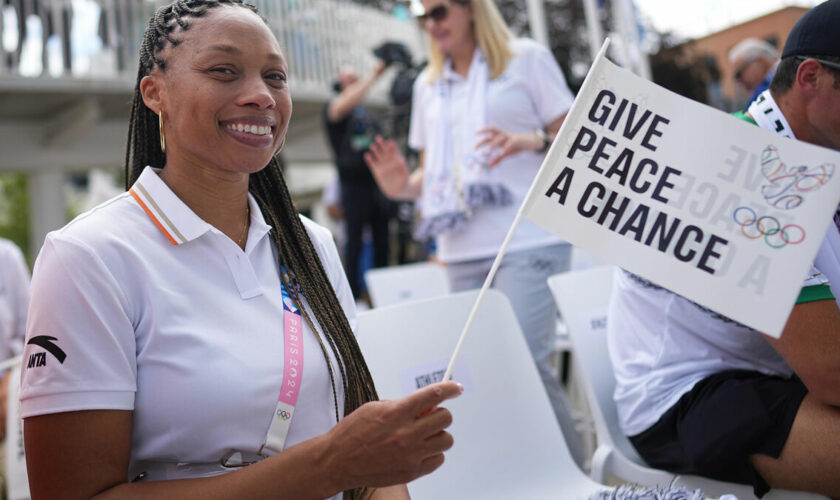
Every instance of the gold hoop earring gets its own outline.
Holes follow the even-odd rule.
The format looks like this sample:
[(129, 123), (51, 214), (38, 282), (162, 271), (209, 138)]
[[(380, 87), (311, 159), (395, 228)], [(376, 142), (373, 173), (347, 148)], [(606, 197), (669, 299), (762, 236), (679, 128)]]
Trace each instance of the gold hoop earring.
[(162, 110), (159, 113), (159, 132), (160, 146), (162, 153), (166, 153), (166, 147), (164, 129), (164, 120)]
[(282, 152), (283, 149), (285, 145), (285, 136), (284, 136), (281, 143), (280, 147), (276, 150), (275, 155), (275, 156), (281, 152)]

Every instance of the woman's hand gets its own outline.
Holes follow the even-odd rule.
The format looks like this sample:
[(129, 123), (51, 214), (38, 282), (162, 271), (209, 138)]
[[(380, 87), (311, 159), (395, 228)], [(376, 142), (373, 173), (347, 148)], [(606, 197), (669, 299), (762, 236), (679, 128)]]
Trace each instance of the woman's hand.
[(481, 129), (478, 133), (484, 137), (475, 145), (476, 149), (486, 145), (489, 152), (489, 158), (488, 167), (494, 167), (503, 159), (523, 151), (539, 151), (543, 146), (543, 140), (535, 133), (517, 133), (505, 131), (495, 127), (490, 126)]
[(368, 152), (363, 155), (381, 191), (389, 198), (400, 198), (407, 186), (410, 173), (405, 159), (400, 152), (398, 147), (393, 140), (386, 140), (377, 135)]
[(340, 421), (326, 436), (330, 442), (327, 452), (325, 469), (333, 472), (336, 484), (340, 490), (361, 486), (380, 487), (407, 482), (427, 474), (438, 468), (444, 461), (443, 453), (453, 445), (453, 437), (443, 430), (452, 423), (452, 417), (448, 410), (437, 407), (442, 401), (461, 395), (462, 385), (452, 382), (442, 382), (425, 387), (406, 397), (399, 399), (367, 403)]

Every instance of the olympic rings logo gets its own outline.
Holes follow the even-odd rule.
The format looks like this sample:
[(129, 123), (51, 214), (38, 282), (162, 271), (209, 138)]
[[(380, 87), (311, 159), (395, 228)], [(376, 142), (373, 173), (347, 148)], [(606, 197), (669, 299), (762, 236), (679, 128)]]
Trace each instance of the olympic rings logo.
[(277, 415), (281, 420), (286, 421), (290, 419), (292, 415), (288, 412), (284, 410), (281, 409), (277, 411)]
[(779, 249), (789, 245), (796, 245), (801, 243), (805, 240), (806, 234), (805, 230), (798, 224), (789, 224), (782, 226), (778, 219), (772, 216), (764, 215), (759, 217), (752, 208), (745, 206), (739, 206), (733, 213), (733, 220), (740, 225), (742, 234), (746, 237), (753, 240), (762, 238), (769, 247)]

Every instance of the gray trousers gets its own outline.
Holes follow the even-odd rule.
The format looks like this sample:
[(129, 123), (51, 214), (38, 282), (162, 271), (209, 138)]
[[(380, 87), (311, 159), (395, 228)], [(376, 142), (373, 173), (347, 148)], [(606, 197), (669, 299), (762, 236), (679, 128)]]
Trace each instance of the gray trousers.
[[(570, 269), (572, 245), (568, 244), (557, 244), (544, 247), (508, 253), (504, 256), (492, 284), (493, 288), (504, 293), (511, 303), (539, 372), (572, 457), (581, 467), (585, 460), (582, 441), (576, 430), (567, 398), (558, 378), (551, 369), (550, 360), (555, 346), (557, 309), (553, 297), (547, 284), (547, 277)], [(476, 260), (446, 264), (447, 273), (453, 292), (481, 288), (495, 258)]]

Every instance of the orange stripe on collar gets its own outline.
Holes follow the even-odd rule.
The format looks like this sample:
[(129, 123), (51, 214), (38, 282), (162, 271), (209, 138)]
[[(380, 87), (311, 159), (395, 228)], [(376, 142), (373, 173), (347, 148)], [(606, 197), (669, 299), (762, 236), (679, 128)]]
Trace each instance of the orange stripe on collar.
[(178, 245), (178, 242), (174, 238), (165, 228), (157, 218), (139, 196), (132, 187), (129, 192), (152, 221), (156, 226), (173, 245)]

